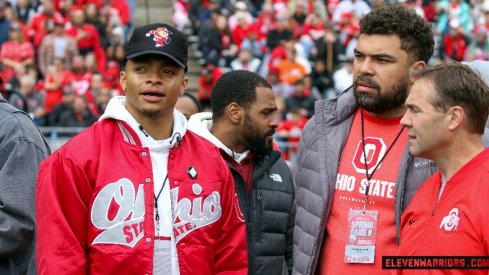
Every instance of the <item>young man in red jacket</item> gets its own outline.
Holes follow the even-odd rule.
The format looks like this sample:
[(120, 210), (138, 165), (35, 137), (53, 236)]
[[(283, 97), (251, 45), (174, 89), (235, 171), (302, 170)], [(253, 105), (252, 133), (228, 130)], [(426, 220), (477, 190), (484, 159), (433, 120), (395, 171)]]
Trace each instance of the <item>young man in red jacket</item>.
[(120, 75), (120, 83), (127, 95), (113, 98), (99, 121), (66, 144), (42, 164), (37, 187), (37, 262), (39, 274), (247, 274), (247, 262), (245, 230), (236, 196), (232, 177), (217, 148), (209, 142), (187, 130), (187, 123), (184, 115), (174, 109), (178, 96), (187, 89), (187, 41), (183, 34), (167, 24), (152, 24), (136, 28), (127, 46), (125, 68)]
[[(407, 110), (400, 123), (406, 128), (409, 141), (409, 152), (413, 155), (433, 160), (439, 170), (420, 187), (402, 216), (401, 225), (401, 241), (398, 254), (414, 256), (488, 256), (489, 246), (489, 211), (487, 207), (489, 167), (489, 149), (484, 149), (482, 138), (489, 113), (489, 88), (478, 75), (467, 66), (459, 64), (441, 64), (416, 73), (412, 77), (414, 83), (406, 102)], [(446, 274), (446, 270), (425, 270), (424, 274)], [(451, 270), (450, 274), (467, 274), (467, 270)], [(472, 270), (470, 274), (487, 274), (487, 270)]]

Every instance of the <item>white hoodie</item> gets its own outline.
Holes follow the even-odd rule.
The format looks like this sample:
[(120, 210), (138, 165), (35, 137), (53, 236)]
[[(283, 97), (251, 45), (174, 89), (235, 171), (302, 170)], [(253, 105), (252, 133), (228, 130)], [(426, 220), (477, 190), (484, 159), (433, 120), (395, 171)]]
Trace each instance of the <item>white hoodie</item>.
[(230, 156), (239, 164), (242, 160), (246, 158), (250, 152), (250, 150), (246, 150), (244, 153), (239, 153), (235, 152), (225, 145), (217, 138), (213, 135), (210, 131), (212, 127), (212, 112), (201, 112), (191, 116), (188, 122), (188, 129), (211, 142), (219, 148), (223, 150)]
[[(187, 130), (187, 121), (184, 115), (175, 109), (174, 111), (173, 128), (171, 137), (164, 140), (155, 140), (141, 129), (140, 125), (125, 107), (126, 99), (124, 96), (117, 96), (110, 100), (104, 113), (100, 118), (99, 121), (106, 119), (113, 119), (126, 122), (134, 131), (138, 136), (141, 141), (142, 147), (149, 149), (152, 164), (154, 188), (154, 197), (158, 196), (168, 172), (167, 170), (169, 150), (177, 144), (177, 137), (183, 138)], [(175, 241), (173, 231), (173, 224), (169, 182), (167, 181), (158, 199), (158, 212), (160, 219), (160, 227), (158, 231), (156, 226), (155, 231), (161, 237), (171, 238), (171, 241), (155, 240), (154, 274), (170, 274), (174, 275), (179, 274), (179, 268)], [(167, 264), (171, 259), (171, 265)]]

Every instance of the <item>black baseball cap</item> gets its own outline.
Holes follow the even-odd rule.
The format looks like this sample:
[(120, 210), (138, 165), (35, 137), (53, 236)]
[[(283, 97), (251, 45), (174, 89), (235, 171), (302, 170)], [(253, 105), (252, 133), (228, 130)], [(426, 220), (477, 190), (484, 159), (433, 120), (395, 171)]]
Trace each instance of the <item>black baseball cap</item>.
[(184, 34), (170, 25), (161, 23), (155, 23), (135, 28), (126, 48), (126, 60), (140, 56), (150, 54), (157, 54), (165, 56), (171, 59), (184, 69), (186, 73), (187, 71), (188, 47), (187, 40)]

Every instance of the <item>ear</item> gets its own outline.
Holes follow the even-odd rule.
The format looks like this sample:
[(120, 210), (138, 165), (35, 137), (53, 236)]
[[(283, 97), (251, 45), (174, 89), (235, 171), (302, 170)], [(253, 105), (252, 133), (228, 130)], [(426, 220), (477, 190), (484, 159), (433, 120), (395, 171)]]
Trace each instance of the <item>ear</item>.
[(126, 88), (126, 75), (125, 71), (122, 70), (120, 73), (120, 81), (119, 79), (120, 85), (125, 92)]
[(182, 81), (180, 89), (180, 95), (184, 94), (187, 90), (188, 82), (188, 77), (185, 76), (183, 80)]
[(463, 108), (459, 106), (453, 106), (447, 111), (448, 115), (449, 121), (448, 129), (452, 131), (456, 130), (457, 128), (461, 126), (465, 118), (465, 113)]
[(244, 109), (236, 103), (235, 102), (231, 102), (226, 108), (226, 114), (230, 121), (234, 124), (240, 124), (241, 122), (244, 118)]
[[(410, 66), (410, 75), (414, 72), (421, 70), (422, 70), (426, 67), (426, 63), (423, 61), (418, 61), (414, 63)], [(410, 83), (411, 85), (415, 82), (414, 81), (411, 76), (410, 79)]]
[(414, 70), (421, 70), (425, 68), (426, 67), (426, 63), (425, 62), (420, 60), (421, 61), (418, 61), (412, 64), (411, 67)]

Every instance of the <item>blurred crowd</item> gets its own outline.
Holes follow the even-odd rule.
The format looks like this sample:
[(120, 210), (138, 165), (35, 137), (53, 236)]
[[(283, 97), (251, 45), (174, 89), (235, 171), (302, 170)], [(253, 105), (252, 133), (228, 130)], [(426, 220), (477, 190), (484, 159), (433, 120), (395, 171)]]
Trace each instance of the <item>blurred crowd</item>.
[[(243, 69), (258, 73), (270, 82), (276, 95), (282, 122), (277, 130), (283, 141), (293, 144), (297, 142), (303, 127), (312, 114), (315, 100), (334, 97), (351, 85), (354, 51), (359, 31), (358, 20), (371, 10), (384, 5), (401, 5), (414, 10), (433, 25), (437, 45), (432, 61), (449, 58), (458, 61), (489, 60), (489, 0), (341, 0), (174, 0), (172, 20), (176, 27), (187, 34), (201, 66), (198, 86), (197, 97), (204, 108), (208, 107), (213, 85), (224, 72)], [(92, 124), (102, 113), (110, 98), (122, 93), (119, 83), (119, 73), (125, 52), (125, 44), (131, 30), (135, 0), (0, 0), (0, 75), (5, 81), (3, 88), (10, 103), (30, 114), (39, 126), (68, 126), (83, 127)], [(292, 145), (291, 153), (297, 149)]]
[(406, 9), (411, 9), (432, 24), (437, 45), (431, 62), (443, 59), (451, 59), (459, 61), (489, 60), (489, 0), (440, 0), (282, 0), (176, 0), (174, 4), (174, 13), (173, 20), (177, 28), (194, 36), (194, 49), (202, 67), (197, 95), (204, 107), (208, 104), (214, 83), (226, 71), (243, 69), (255, 72), (266, 78), (272, 84), (278, 103), (281, 122), (276, 139), (281, 144), (286, 144), (282, 149), (286, 160), (298, 150), (296, 146), (305, 123), (313, 114), (315, 100), (335, 97), (351, 85), (354, 54), (354, 50), (359, 34), (359, 19), (373, 9), (386, 5), (403, 5)]
[(121, 93), (119, 85), (119, 70), (125, 54), (125, 44), (131, 25), (130, 1), (124, 0), (17, 0), (10, 1), (0, 0), (0, 76), (4, 81), (2, 89), (11, 104), (29, 113), (38, 126), (56, 126), (85, 127), (91, 125), (102, 113), (110, 98)]

